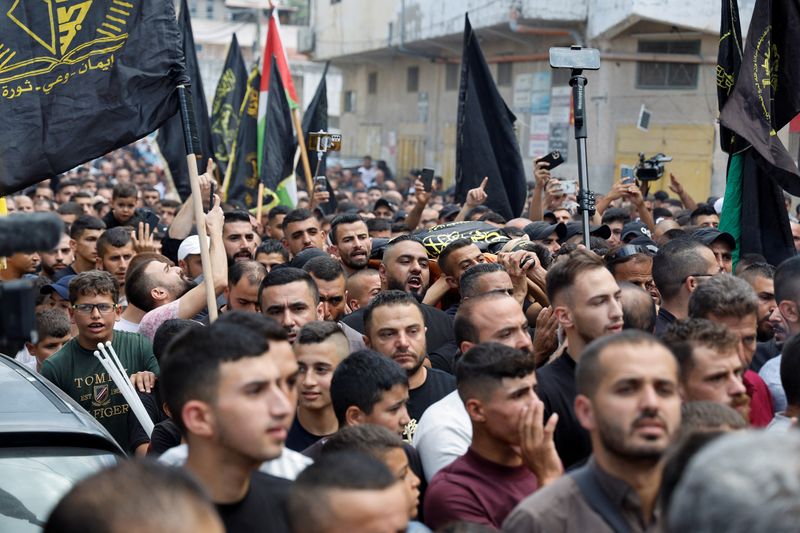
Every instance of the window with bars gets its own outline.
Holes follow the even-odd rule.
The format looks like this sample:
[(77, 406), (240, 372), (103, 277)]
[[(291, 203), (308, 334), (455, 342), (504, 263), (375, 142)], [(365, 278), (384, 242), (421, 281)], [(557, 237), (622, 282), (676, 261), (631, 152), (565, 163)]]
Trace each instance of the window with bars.
[[(699, 65), (688, 63), (657, 62), (639, 61), (637, 65), (637, 79), (636, 86), (640, 89), (697, 89)], [(641, 40), (638, 44), (638, 53), (663, 54), (679, 54), (696, 56), (700, 54), (700, 40), (682, 41), (661, 41)]]

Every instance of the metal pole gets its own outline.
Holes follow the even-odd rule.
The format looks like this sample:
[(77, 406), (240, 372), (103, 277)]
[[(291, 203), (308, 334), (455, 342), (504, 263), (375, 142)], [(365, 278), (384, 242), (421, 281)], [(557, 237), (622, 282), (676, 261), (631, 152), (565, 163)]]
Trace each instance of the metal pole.
[(585, 248), (590, 251), (590, 218), (595, 212), (595, 201), (594, 194), (589, 188), (588, 168), (586, 151), (587, 126), (585, 100), (585, 87), (588, 80), (582, 75), (582, 71), (574, 69), (570, 81), (573, 91), (573, 106), (574, 126), (578, 160), (579, 191), (577, 197), (578, 207), (582, 215), (583, 235)]

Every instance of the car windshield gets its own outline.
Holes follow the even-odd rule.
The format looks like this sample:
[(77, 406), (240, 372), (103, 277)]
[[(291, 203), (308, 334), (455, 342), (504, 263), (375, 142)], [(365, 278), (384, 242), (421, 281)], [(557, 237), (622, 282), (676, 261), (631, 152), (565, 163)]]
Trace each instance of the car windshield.
[(106, 451), (78, 448), (36, 447), (25, 448), (0, 448), (0, 531), (29, 532), (39, 532), (44, 525), (50, 513), (61, 498), (72, 486), (83, 478), (103, 468), (113, 465), (117, 460), (116, 456)]

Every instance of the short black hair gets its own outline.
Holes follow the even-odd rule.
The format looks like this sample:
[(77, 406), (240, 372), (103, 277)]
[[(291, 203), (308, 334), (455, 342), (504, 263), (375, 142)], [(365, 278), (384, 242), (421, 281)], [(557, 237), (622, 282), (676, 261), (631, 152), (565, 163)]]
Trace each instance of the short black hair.
[(277, 216), (284, 215), (288, 214), (291, 210), (288, 206), (284, 205), (278, 205), (269, 210), (267, 215), (268, 221), (274, 220)]
[(342, 335), (346, 342), (346, 337), (342, 329), (337, 322), (329, 321), (313, 321), (303, 325), (298, 334), (296, 340), (296, 344), (304, 345), (307, 344), (318, 344), (324, 342), (331, 337), (335, 335)]
[(282, 229), (285, 231), (288, 225), (295, 222), (300, 222), (312, 218), (316, 219), (313, 214), (310, 210), (302, 208), (298, 208), (293, 210), (286, 214), (285, 218), (282, 222)]
[(224, 224), (232, 223), (237, 222), (243, 222), (250, 223), (250, 216), (246, 211), (238, 209), (234, 210), (228, 211), (224, 213)]
[(265, 309), (263, 298), (264, 291), (269, 287), (285, 285), (299, 281), (305, 282), (312, 294), (315, 306), (319, 304), (320, 298), (319, 291), (315, 282), (307, 272), (301, 269), (292, 267), (283, 267), (279, 268), (273, 268), (263, 279), (259, 288), (259, 308)]
[(288, 517), (292, 531), (301, 532), (322, 531), (330, 524), (332, 512), (330, 508), (329, 493), (341, 491), (376, 490), (386, 490), (399, 481), (382, 461), (364, 453), (352, 451), (341, 452), (325, 454), (299, 474), (290, 489), (287, 504)]
[(215, 401), (219, 375), (219, 367), (223, 363), (236, 361), (246, 357), (258, 357), (270, 350), (270, 341), (287, 340), (287, 333), (277, 322), (261, 314), (236, 311), (231, 311), (208, 327), (187, 330), (176, 336), (168, 346), (161, 363), (161, 386), (173, 420), (185, 435), (186, 429), (182, 419), (182, 409), (188, 401), (197, 399), (209, 403)]
[(131, 233), (131, 227), (125, 226), (118, 226), (113, 228), (108, 229), (101, 234), (96, 243), (98, 256), (102, 259), (105, 255), (107, 250), (109, 247), (118, 248), (125, 246), (132, 242)]
[(458, 393), (464, 403), (471, 398), (477, 397), (484, 399), (488, 398), (497, 387), (503, 378), (522, 378), (534, 373), (536, 369), (536, 361), (531, 355), (521, 350), (493, 342), (476, 344), (466, 352), (457, 362), (455, 371)]
[(440, 253), (437, 260), (438, 265), (442, 272), (443, 272), (447, 275), (452, 275), (453, 269), (446, 263), (450, 255), (457, 250), (461, 249), (474, 244), (471, 238), (467, 237), (463, 237), (454, 240), (448, 243)]
[(170, 342), (180, 333), (186, 330), (194, 328), (203, 328), (202, 324), (194, 320), (184, 319), (168, 319), (159, 326), (156, 331), (153, 338), (152, 351), (159, 362), (165, 353)]
[(757, 277), (762, 277), (770, 280), (774, 279), (776, 270), (775, 267), (765, 262), (755, 262), (745, 267), (738, 276), (752, 283), (753, 279)]
[(795, 335), (784, 343), (782, 350), (780, 366), (780, 373), (781, 383), (785, 393), (788, 406), (800, 406), (800, 335)]
[(459, 286), (462, 299), (470, 298), (478, 295), (478, 283), (481, 277), (486, 274), (502, 271), (506, 271), (504, 267), (498, 263), (491, 263), (487, 262), (474, 265), (468, 268), (461, 276), (459, 280)]
[(330, 237), (332, 243), (337, 245), (338, 241), (337, 229), (339, 225), (346, 224), (351, 224), (359, 222), (364, 222), (363, 218), (357, 214), (351, 213), (344, 213), (334, 217), (331, 222)]
[(610, 208), (605, 211), (602, 216), (601, 220), (602, 224), (607, 224), (615, 222), (622, 222), (623, 224), (629, 222), (631, 218), (629, 211), (625, 209), (619, 208)]
[(369, 305), (365, 310), (363, 315), (364, 331), (368, 336), (372, 323), (372, 316), (376, 308), (385, 306), (398, 305), (411, 305), (418, 308), (424, 319), (424, 315), (420, 304), (413, 296), (403, 291), (397, 290), (386, 290), (378, 293), (372, 300)]
[(367, 224), (368, 232), (372, 232), (391, 231), (392, 224), (390, 220), (382, 218), (373, 218), (371, 219), (367, 219), (366, 224)]
[(695, 226), (697, 217), (704, 216), (714, 215), (718, 215), (716, 211), (712, 205), (704, 204), (700, 204), (690, 213), (690, 223)]
[(675, 297), (680, 291), (682, 285), (688, 276), (698, 274), (704, 274), (708, 266), (706, 260), (700, 255), (699, 251), (708, 247), (697, 241), (685, 237), (672, 240), (660, 247), (658, 253), (654, 256), (652, 270), (653, 279), (662, 297), (668, 300)]
[(316, 257), (311, 259), (303, 265), (303, 269), (314, 277), (323, 281), (333, 281), (345, 275), (343, 268), (340, 262), (327, 255)]
[(99, 218), (85, 214), (78, 217), (72, 224), (70, 228), (70, 238), (74, 240), (78, 240), (86, 230), (106, 230), (106, 224)]
[(75, 215), (78, 217), (84, 216), (85, 211), (82, 206), (74, 202), (70, 201), (71, 202), (66, 202), (61, 205), (56, 209), (56, 213), (62, 215)]
[(679, 364), (681, 380), (685, 381), (695, 366), (693, 356), (695, 347), (699, 345), (715, 349), (719, 351), (724, 350), (735, 351), (738, 344), (738, 336), (733, 333), (725, 326), (703, 318), (691, 318), (678, 320), (669, 325), (661, 337), (662, 341), (669, 347)]
[(289, 259), (289, 253), (288, 251), (279, 240), (270, 238), (264, 240), (257, 248), (255, 252), (255, 256), (261, 253), (268, 254), (277, 253), (281, 254), (284, 259), (284, 261), (288, 263)]
[(354, 451), (364, 453), (381, 460), (392, 449), (403, 449), (403, 440), (399, 435), (382, 426), (371, 424), (361, 424), (354, 426), (348, 426), (340, 429), (327, 440), (322, 449), (322, 455), (347, 451)]
[(75, 304), (79, 297), (89, 295), (93, 296), (101, 294), (112, 296), (112, 300), (116, 305), (119, 300), (119, 284), (116, 278), (106, 271), (92, 270), (88, 270), (78, 274), (70, 281), (68, 290), (70, 304)]
[(121, 198), (138, 198), (138, 191), (136, 185), (133, 183), (119, 183), (114, 186), (112, 193), (112, 201)]
[(266, 275), (266, 269), (262, 264), (252, 260), (234, 262), (228, 269), (228, 289), (237, 284), (245, 276), (251, 285), (259, 285)]
[(71, 179), (61, 179), (56, 187), (56, 192), (59, 192), (66, 187), (70, 186), (74, 186), (78, 187), (79, 185), (77, 180)]
[(791, 301), (800, 304), (800, 256), (795, 256), (780, 263), (776, 270), (774, 278), (774, 289), (776, 302), (779, 304), (783, 301)]
[(392, 359), (372, 350), (360, 350), (349, 355), (338, 365), (331, 380), (330, 393), (334, 411), (340, 426), (344, 426), (346, 421), (346, 412), (349, 407), (356, 406), (366, 414), (370, 414), (375, 406), (382, 398), (384, 393), (390, 390), (397, 385), (408, 386), (408, 377), (406, 371)]
[(600, 361), (600, 356), (609, 349), (624, 345), (634, 345), (639, 346), (648, 344), (662, 347), (669, 352), (669, 348), (661, 341), (651, 334), (635, 329), (628, 329), (617, 334), (598, 338), (591, 342), (582, 353), (577, 365), (575, 377), (578, 394), (592, 398), (605, 372)]

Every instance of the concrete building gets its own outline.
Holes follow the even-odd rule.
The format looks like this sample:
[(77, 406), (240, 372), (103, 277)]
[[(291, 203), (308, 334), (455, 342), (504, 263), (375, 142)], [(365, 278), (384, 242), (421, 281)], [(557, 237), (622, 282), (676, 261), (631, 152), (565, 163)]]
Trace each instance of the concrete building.
[[(653, 185), (651, 190), (666, 189), (672, 171), (697, 200), (723, 193), (727, 158), (719, 148), (715, 65), (719, 35), (720, 1), (698, 2), (686, 0), (408, 0), (311, 0), (309, 27), (299, 30), (299, 50), (315, 61), (329, 60), (343, 72), (341, 128), (344, 138), (344, 152), (351, 156), (371, 155), (384, 160), (402, 177), (412, 168), (433, 167), (451, 184), (455, 167), (456, 122), (464, 14), (468, 12), (502, 96), (516, 115), (519, 144), (529, 177), (533, 159), (557, 148), (566, 154), (567, 162), (554, 173), (565, 178), (577, 177), (575, 143), (570, 122), (569, 72), (549, 68), (548, 48), (579, 43), (601, 50), (601, 70), (587, 73), (588, 152), (590, 183), (594, 190), (607, 191), (619, 175), (621, 165), (636, 165), (639, 151), (651, 156), (659, 152), (675, 158), (666, 167), (665, 177)], [(739, 0), (743, 32), (747, 29), (755, 0)], [(636, 128), (642, 106), (651, 113), (648, 131)]]

